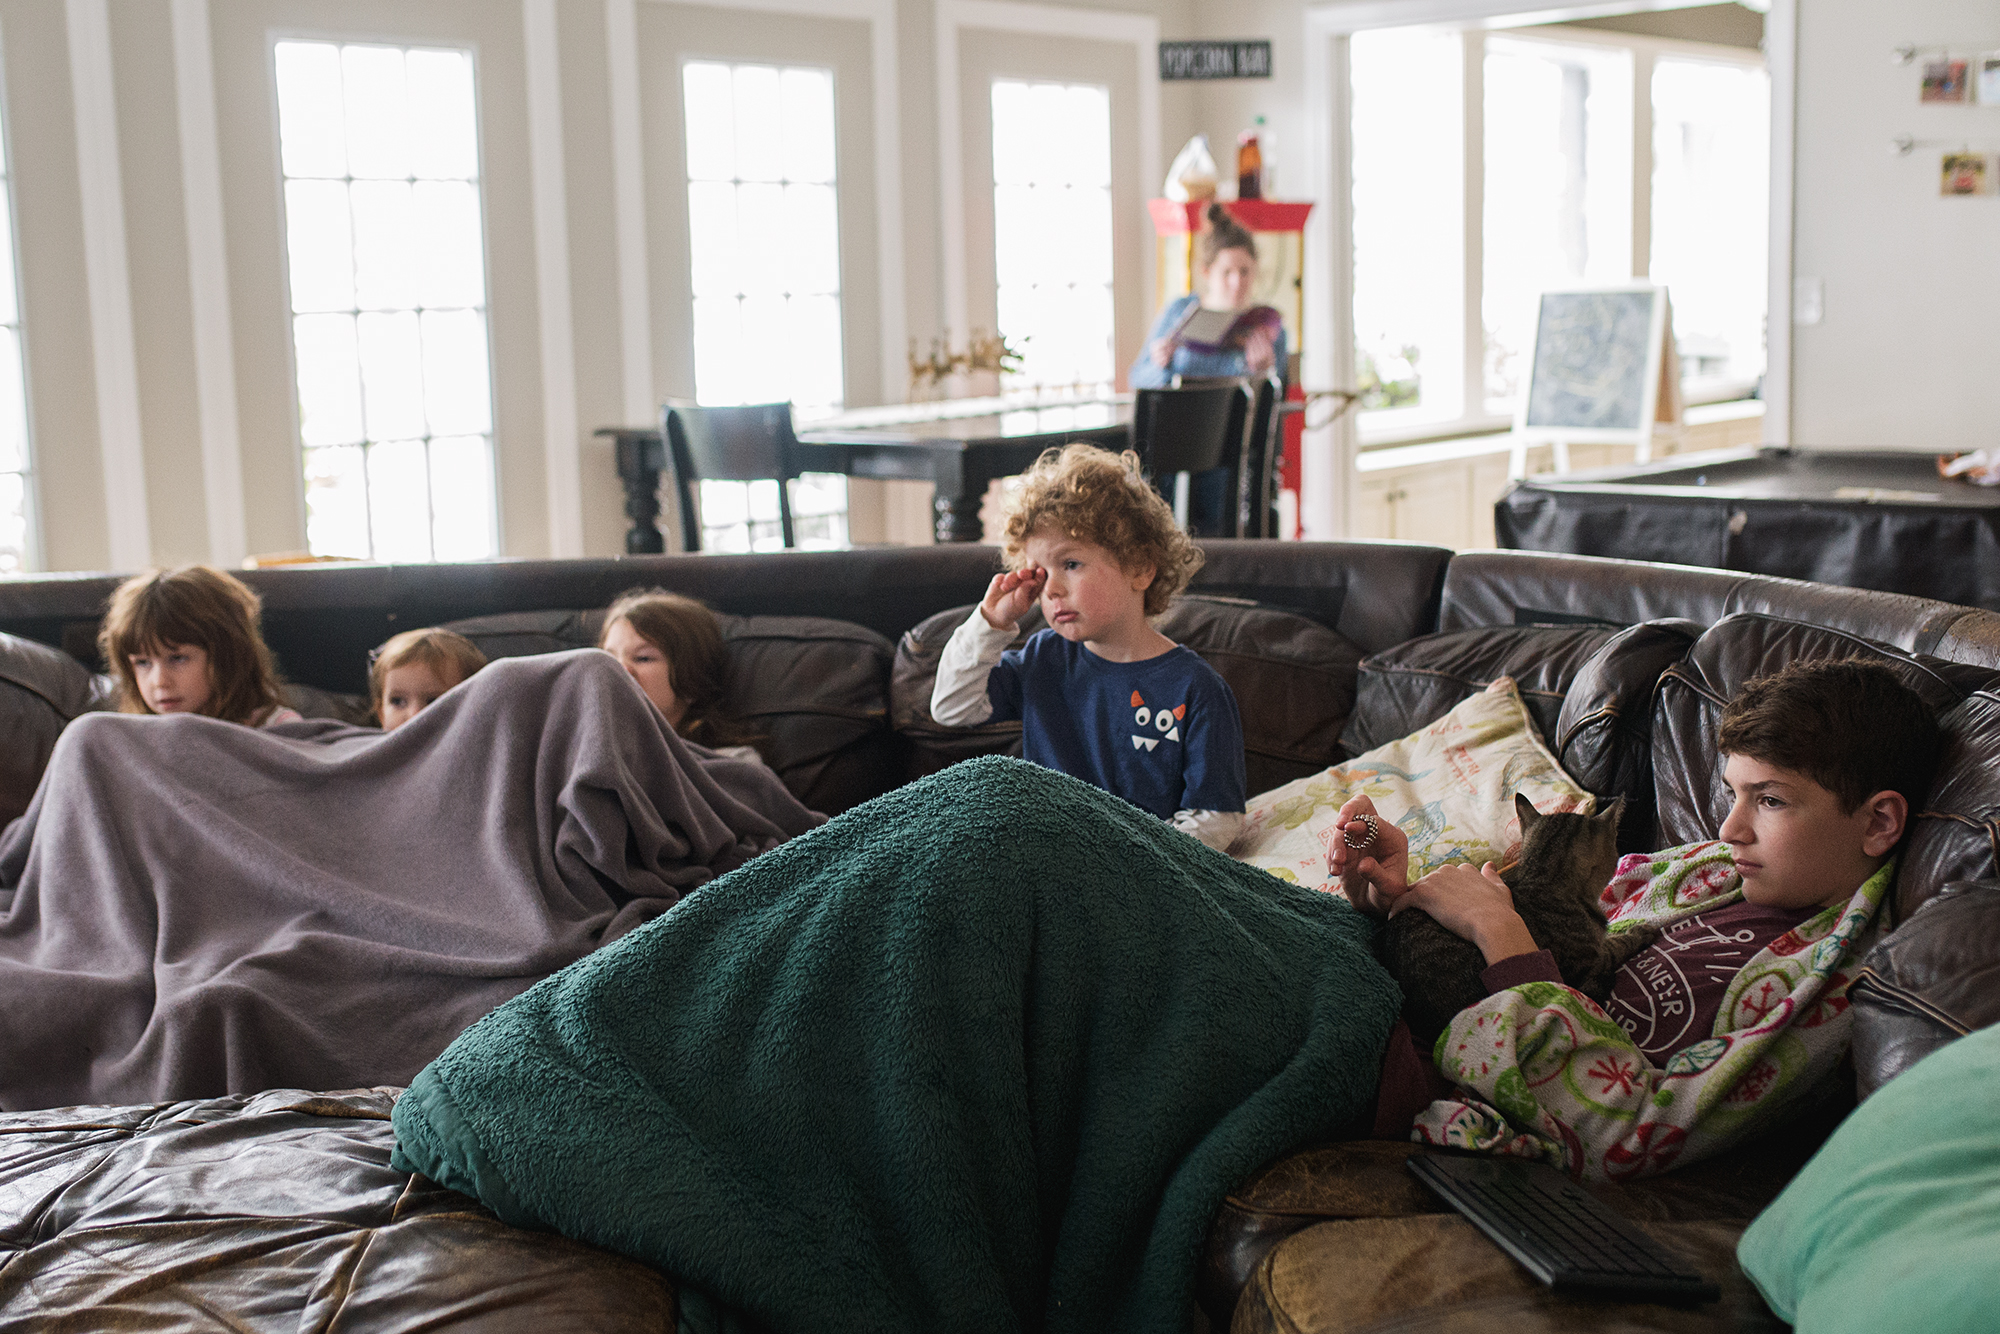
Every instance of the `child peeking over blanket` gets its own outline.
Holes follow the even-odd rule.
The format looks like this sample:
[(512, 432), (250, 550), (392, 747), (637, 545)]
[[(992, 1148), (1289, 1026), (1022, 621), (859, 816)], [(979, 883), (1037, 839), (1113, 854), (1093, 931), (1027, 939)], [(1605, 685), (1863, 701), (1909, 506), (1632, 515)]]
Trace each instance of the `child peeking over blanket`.
[[(1162, 635), (1151, 624), (1200, 567), (1203, 555), (1176, 525), (1171, 510), (1139, 473), (1138, 459), (1079, 444), (1043, 453), (1008, 506), (1003, 553), (1007, 571), (995, 576), (981, 604), (950, 638), (941, 657), (931, 704), (934, 720), (946, 726), (968, 726), (992, 720), (1022, 720), (1024, 758), (1084, 780), (1166, 820), (1216, 849), (1226, 849), (1243, 825), (1246, 787), (1244, 749), (1236, 701), (1226, 682), (1195, 653)], [(1017, 651), (1008, 649), (1021, 617), (1039, 602), (1048, 624)]]
[(616, 659), (677, 734), (728, 758), (764, 763), (747, 729), (737, 722), (727, 706), (728, 655), (715, 611), (696, 599), (659, 588), (629, 590), (610, 604), (597, 645)]
[(485, 655), (471, 640), (453, 631), (433, 627), (400, 632), (370, 653), (371, 704), (384, 732), (393, 731), (488, 664)]
[[(1745, 685), (1724, 711), (1718, 740), (1733, 801), (1714, 841), (1624, 858), (1601, 900), (1613, 927), (1642, 922), (1663, 928), (1659, 940), (1624, 964), (1604, 1008), (1563, 984), (1551, 955), (1530, 936), (1494, 866), (1448, 866), (1407, 885), (1408, 839), (1387, 820), (1360, 853), (1334, 839), (1330, 865), (1356, 907), (1380, 917), (1417, 907), (1483, 950), (1488, 999), (1457, 1014), (1431, 1054), (1419, 1053), (1401, 1021), (1392, 1034), (1377, 1100), (1374, 1135), (1542, 1158), (1593, 1180), (1634, 1177), (1707, 1156), (1768, 1127), (1837, 1070), (1849, 1036), (1845, 992), (1893, 876), (1893, 854), (1930, 782), (1940, 748), (1939, 730), (1924, 703), (1879, 661), (1799, 662)], [(1340, 828), (1361, 830), (1374, 805), (1359, 795), (1341, 808)]]
[(195, 713), (257, 728), (300, 719), (301, 715), (280, 702), (276, 666), (259, 630), (260, 601), (257, 594), (230, 574), (206, 565), (190, 565), (171, 570), (152, 570), (128, 579), (113, 592), (98, 637), (99, 649), (119, 683), (119, 711), (134, 714)]

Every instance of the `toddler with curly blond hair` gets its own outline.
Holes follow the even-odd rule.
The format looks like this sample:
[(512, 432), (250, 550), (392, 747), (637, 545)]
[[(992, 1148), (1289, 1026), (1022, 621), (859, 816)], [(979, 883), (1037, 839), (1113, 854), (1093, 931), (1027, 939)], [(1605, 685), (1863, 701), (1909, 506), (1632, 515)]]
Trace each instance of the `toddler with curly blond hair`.
[[(1003, 554), (1006, 571), (994, 577), (982, 602), (952, 636), (941, 658), (932, 700), (932, 717), (947, 727), (1020, 719), (1024, 758), (1084, 780), (1159, 816), (1217, 849), (1226, 849), (1242, 826), (1246, 788), (1243, 739), (1236, 701), (1227, 684), (1199, 655), (1165, 637), (1151, 624), (1201, 567), (1202, 553), (1176, 525), (1171, 510), (1140, 474), (1137, 457), (1079, 444), (1043, 453), (1008, 506)], [(1019, 632), (1019, 619), (1039, 603), (1048, 625), (1015, 651), (1007, 647)]]

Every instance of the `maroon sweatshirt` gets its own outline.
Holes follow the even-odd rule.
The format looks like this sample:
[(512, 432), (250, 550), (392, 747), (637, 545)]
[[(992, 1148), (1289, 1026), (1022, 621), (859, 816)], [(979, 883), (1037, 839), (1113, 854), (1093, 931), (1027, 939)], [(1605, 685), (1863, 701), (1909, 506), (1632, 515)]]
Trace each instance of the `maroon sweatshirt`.
[[(1727, 989), (1741, 967), (1772, 942), (1821, 910), (1784, 910), (1740, 901), (1690, 916), (1664, 932), (1655, 944), (1631, 958), (1619, 971), (1606, 1010), (1654, 1065), (1663, 1065), (1674, 1053), (1710, 1035)], [(1419, 1050), (1405, 1022), (1396, 1021), (1381, 1070), (1373, 1138), (1407, 1139), (1414, 1119), (1434, 1101), (1455, 1096), (1452, 1084), (1441, 1075), (1428, 1054)], [(1488, 995), (1526, 982), (1562, 982), (1551, 953), (1540, 950), (1497, 961), (1481, 972)]]

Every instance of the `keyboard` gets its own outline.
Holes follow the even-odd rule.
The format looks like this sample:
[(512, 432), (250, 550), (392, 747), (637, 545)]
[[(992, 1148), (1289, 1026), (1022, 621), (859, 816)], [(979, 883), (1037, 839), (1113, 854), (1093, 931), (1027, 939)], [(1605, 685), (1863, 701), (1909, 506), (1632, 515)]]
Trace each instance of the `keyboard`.
[(1540, 1162), (1483, 1156), (1427, 1155), (1408, 1158), (1409, 1170), (1545, 1284), (1558, 1292), (1642, 1301), (1691, 1303), (1719, 1301), (1720, 1288), (1659, 1247), (1657, 1242), (1556, 1169)]

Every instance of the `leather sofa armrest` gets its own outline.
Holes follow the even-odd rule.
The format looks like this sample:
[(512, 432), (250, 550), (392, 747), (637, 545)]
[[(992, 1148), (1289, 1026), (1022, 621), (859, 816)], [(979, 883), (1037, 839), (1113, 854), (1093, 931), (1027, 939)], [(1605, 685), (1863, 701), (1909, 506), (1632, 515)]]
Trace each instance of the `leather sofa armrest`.
[(1859, 1095), (1864, 1098), (1925, 1056), (1961, 1036), (2000, 1021), (2000, 881), (1952, 881), (1867, 954), (1849, 993), (1855, 1014), (1854, 1053)]

